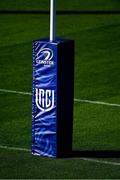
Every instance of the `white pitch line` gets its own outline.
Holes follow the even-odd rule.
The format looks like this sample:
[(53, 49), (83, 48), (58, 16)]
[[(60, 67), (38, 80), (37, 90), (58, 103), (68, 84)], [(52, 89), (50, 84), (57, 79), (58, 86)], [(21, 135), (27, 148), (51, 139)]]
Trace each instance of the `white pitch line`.
[(112, 165), (116, 166), (120, 166), (120, 163), (118, 162), (105, 161), (105, 160), (102, 161), (97, 159), (87, 158), (80, 158), (81, 160), (86, 161), (98, 163), (103, 164)]
[(86, 100), (78, 99), (74, 99), (75, 102), (79, 102), (88, 103), (102, 105), (111, 106), (116, 107), (120, 107), (120, 104), (110, 103), (99, 101)]
[(15, 150), (18, 151), (23, 151), (30, 152), (30, 149), (22, 148), (16, 147), (12, 147), (0, 145), (0, 149)]
[[(115, 107), (120, 107), (120, 104), (110, 103), (99, 101), (95, 101), (89, 100), (79, 99), (75, 98), (74, 101), (77, 102), (87, 103), (94, 104), (103, 105)], [(32, 93), (28, 92), (17, 91), (4, 89), (0, 89), (0, 92), (9, 93), (19, 94), (26, 95), (32, 95)]]
[[(118, 162), (113, 162), (101, 160), (89, 158), (79, 158), (80, 160), (85, 161), (97, 163), (109, 165), (120, 166), (120, 163)], [(12, 150), (17, 151), (31, 152), (31, 150), (26, 148), (24, 148), (12, 147), (0, 145), (0, 149)], [(77, 157), (76, 159), (78, 159)]]
[(28, 92), (17, 91), (4, 89), (0, 89), (0, 92), (9, 93), (19, 94), (26, 95), (32, 95), (32, 93)]

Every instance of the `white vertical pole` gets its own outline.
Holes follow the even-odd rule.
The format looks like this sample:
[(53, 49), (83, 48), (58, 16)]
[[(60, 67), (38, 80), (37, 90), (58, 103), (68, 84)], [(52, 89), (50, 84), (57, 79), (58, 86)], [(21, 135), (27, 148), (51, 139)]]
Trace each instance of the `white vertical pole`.
[(56, 0), (50, 0), (50, 42), (51, 42), (55, 40), (56, 30)]

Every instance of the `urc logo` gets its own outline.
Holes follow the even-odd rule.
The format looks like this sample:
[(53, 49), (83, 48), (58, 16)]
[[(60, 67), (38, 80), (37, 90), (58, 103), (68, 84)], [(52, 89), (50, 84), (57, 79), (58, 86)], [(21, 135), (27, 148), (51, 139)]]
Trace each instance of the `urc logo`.
[(46, 89), (48, 90), (40, 89), (36, 88), (36, 99), (35, 97), (36, 101), (36, 104), (37, 106), (40, 110), (45, 112), (48, 111), (52, 110), (54, 107), (54, 90), (52, 90)]

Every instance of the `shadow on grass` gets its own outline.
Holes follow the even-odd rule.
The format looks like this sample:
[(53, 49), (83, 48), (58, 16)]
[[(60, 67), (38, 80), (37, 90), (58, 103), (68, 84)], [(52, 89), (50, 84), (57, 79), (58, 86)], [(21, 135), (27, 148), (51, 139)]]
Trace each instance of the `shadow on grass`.
[(70, 156), (73, 158), (82, 157), (88, 157), (93, 158), (91, 157), (96, 158), (120, 158), (120, 151), (118, 150), (94, 150), (92, 151), (88, 150), (82, 151), (76, 150), (74, 150), (72, 151)]
[[(95, 15), (93, 14), (98, 15), (112, 14), (115, 15), (120, 14), (120, 10), (75, 10), (77, 11), (73, 10), (66, 10), (68, 11), (64, 10), (59, 11), (55, 12), (58, 14), (56, 15), (80, 15), (82, 14)], [(49, 11), (41, 10), (0, 10), (0, 14), (41, 14), (48, 15), (50, 12)]]

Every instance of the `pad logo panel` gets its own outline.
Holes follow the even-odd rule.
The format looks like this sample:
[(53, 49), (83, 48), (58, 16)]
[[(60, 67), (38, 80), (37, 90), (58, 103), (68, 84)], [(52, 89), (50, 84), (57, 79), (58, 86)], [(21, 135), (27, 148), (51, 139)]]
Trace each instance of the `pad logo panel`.
[(57, 137), (56, 133), (57, 127), (56, 121), (57, 107), (57, 46), (52, 44), (48, 42), (35, 41), (34, 43), (33, 41), (33, 83), (32, 104), (32, 152), (34, 155), (52, 157), (56, 157), (57, 149)]

